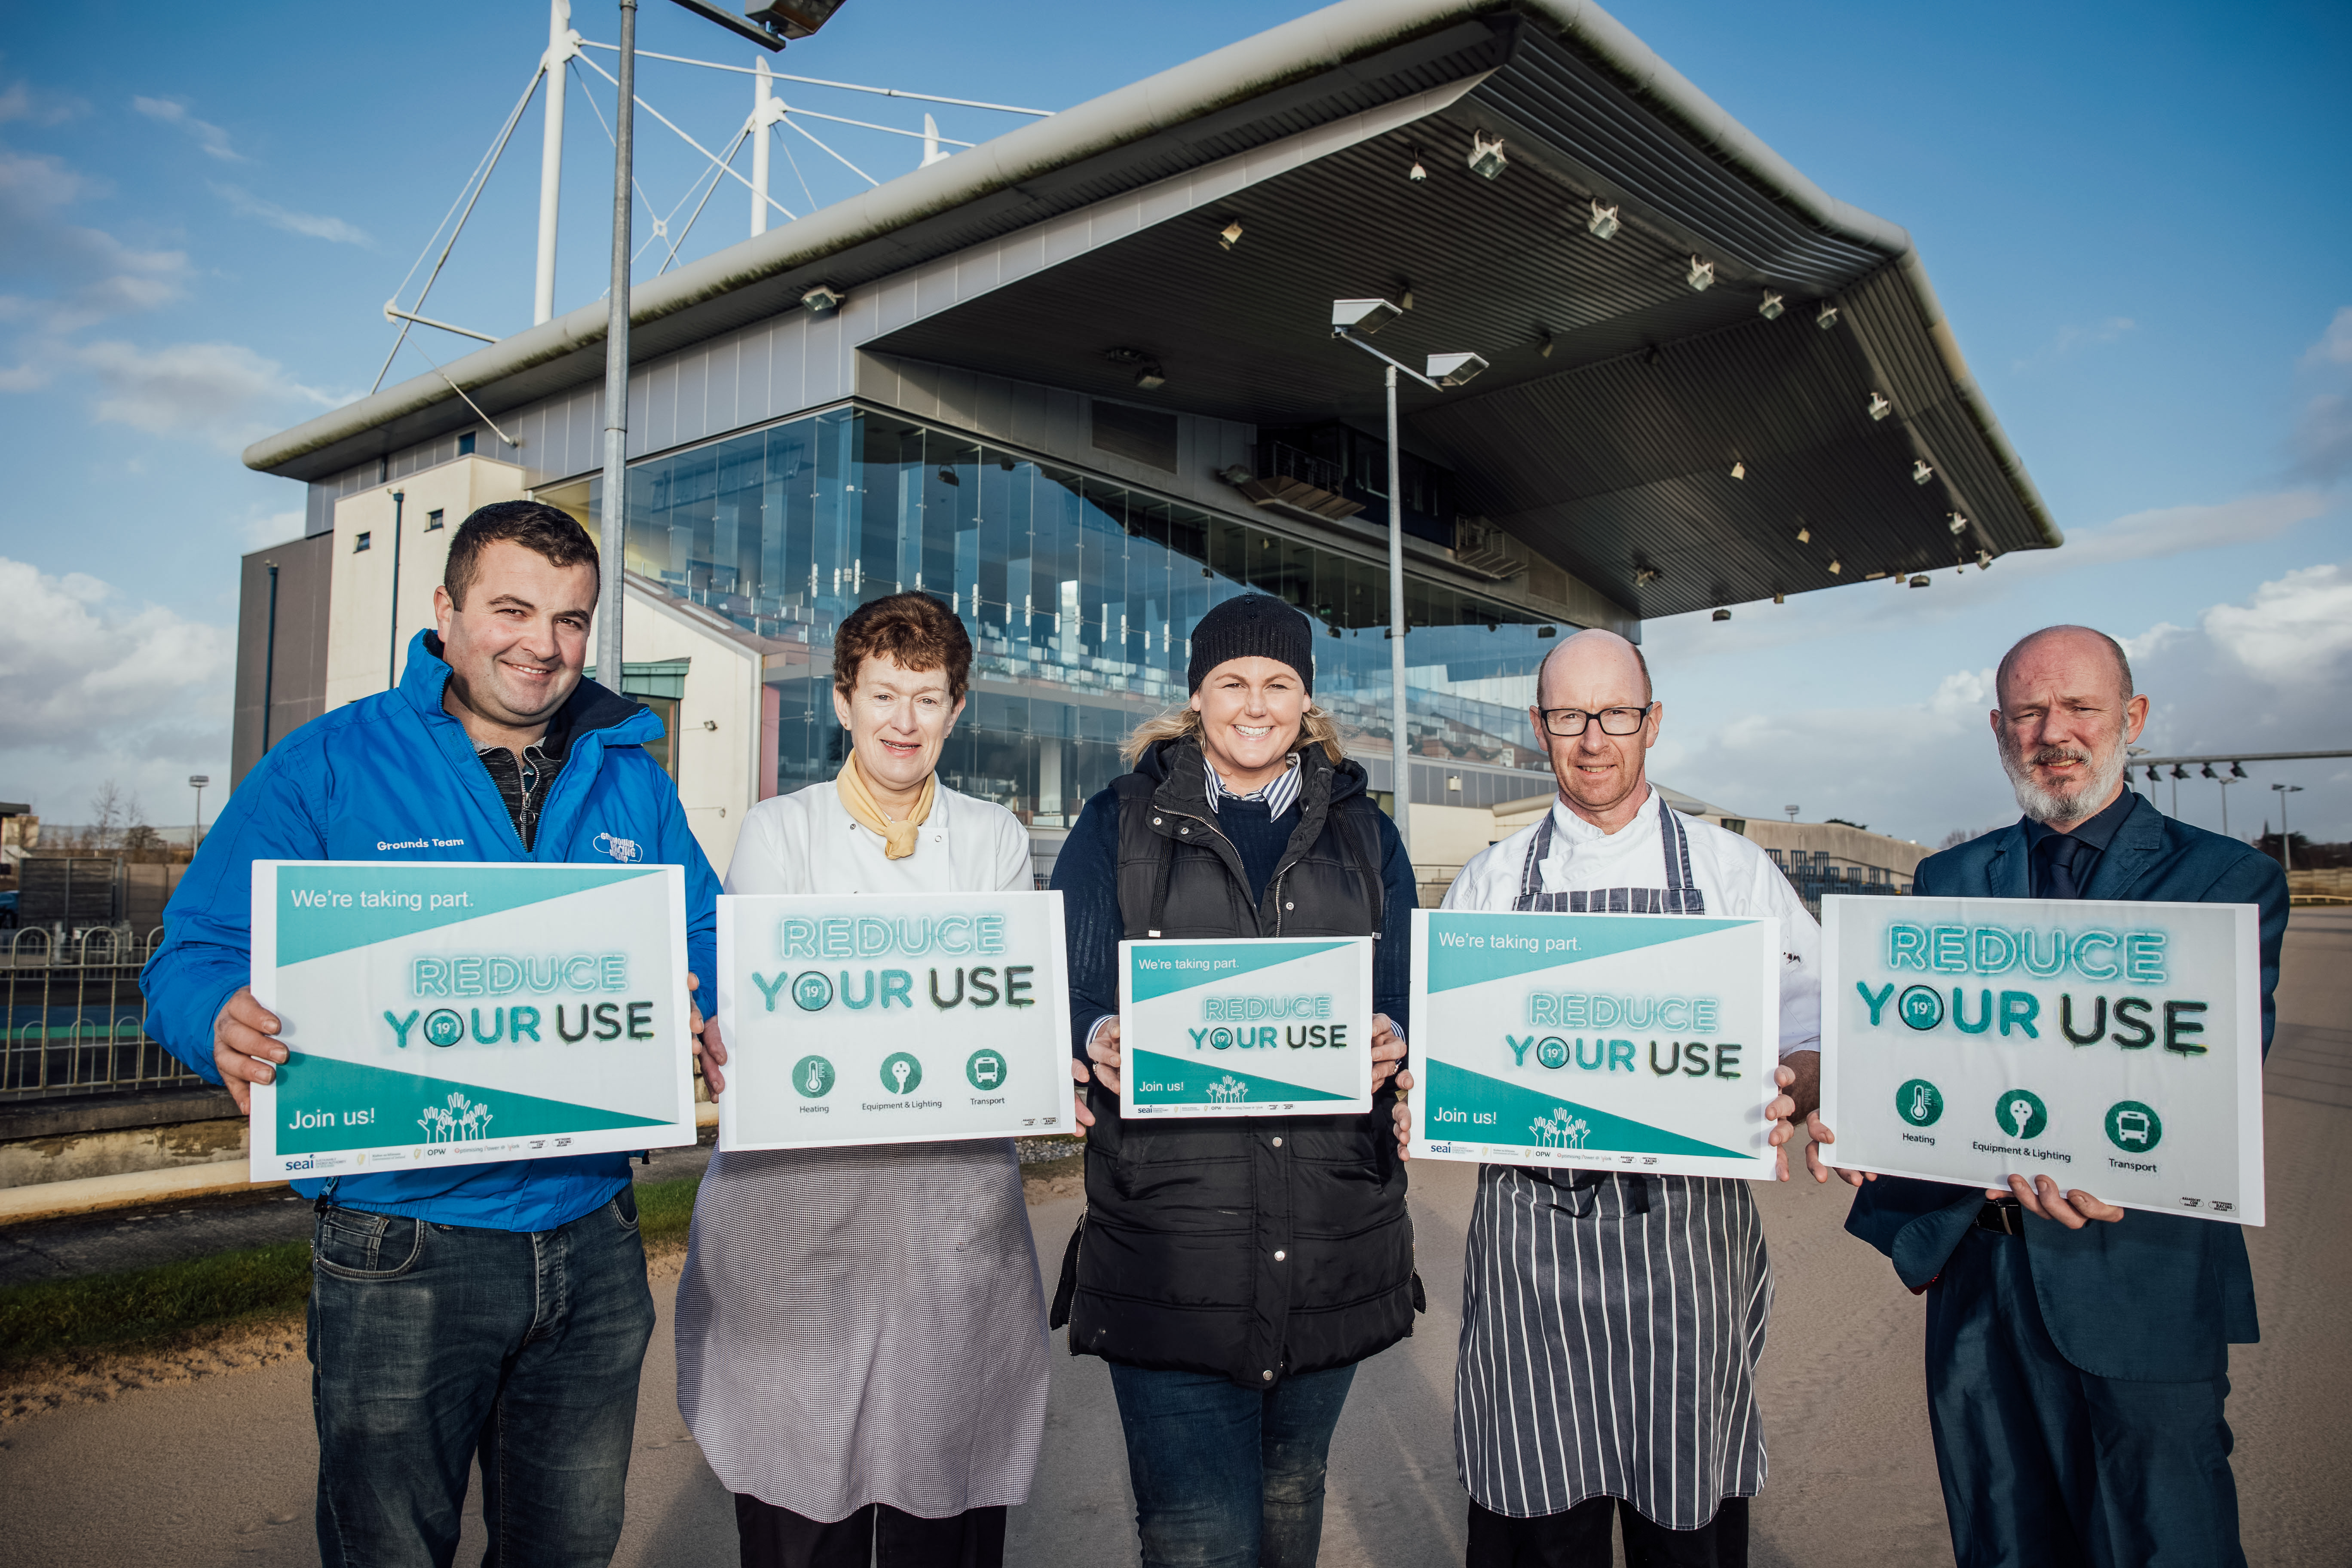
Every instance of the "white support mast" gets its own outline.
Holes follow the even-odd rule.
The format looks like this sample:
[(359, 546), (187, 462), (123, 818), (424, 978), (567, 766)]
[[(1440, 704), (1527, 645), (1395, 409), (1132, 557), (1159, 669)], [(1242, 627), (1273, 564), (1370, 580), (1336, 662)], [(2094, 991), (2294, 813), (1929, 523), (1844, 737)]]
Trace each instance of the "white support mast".
[(748, 129), (752, 141), (752, 160), (751, 233), (754, 237), (764, 233), (768, 226), (772, 126), (782, 117), (782, 101), (772, 96), (772, 74), (765, 58), (755, 61), (755, 105)]
[(567, 65), (579, 51), (579, 37), (570, 30), (571, 0), (551, 0), (548, 47), (542, 61), (546, 90), (534, 298), (534, 324), (542, 323), (552, 318)]

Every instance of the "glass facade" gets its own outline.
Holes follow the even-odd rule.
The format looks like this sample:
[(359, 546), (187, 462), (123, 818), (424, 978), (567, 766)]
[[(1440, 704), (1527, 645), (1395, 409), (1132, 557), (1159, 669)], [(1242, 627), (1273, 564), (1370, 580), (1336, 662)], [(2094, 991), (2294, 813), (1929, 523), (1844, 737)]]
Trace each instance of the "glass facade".
[[(1035, 826), (1062, 826), (1121, 770), (1118, 744), (1137, 722), (1185, 699), (1189, 629), (1214, 603), (1253, 590), (1282, 596), (1318, 621), (1316, 692), (1362, 757), (1385, 756), (1390, 742), (1386, 565), (1298, 541), (1257, 525), (867, 408), (842, 407), (643, 462), (630, 470), (628, 566), (766, 642), (825, 650), (841, 618), (862, 603), (908, 588), (938, 595), (961, 616), (974, 641), (973, 690), (940, 770), (952, 787), (1005, 805)], [(1554, 630), (1515, 607), (1423, 579), (1408, 579), (1409, 723), (1414, 754), (1438, 765), (1478, 770), (1475, 794), (1500, 800), (1548, 791), (1549, 769), (1525, 742), (1534, 672)], [(789, 791), (832, 777), (844, 753), (825, 675), (782, 680), (778, 787)], [(1439, 787), (1438, 804), (1486, 804)], [(1534, 771), (1526, 782), (1487, 776), (1495, 769)]]

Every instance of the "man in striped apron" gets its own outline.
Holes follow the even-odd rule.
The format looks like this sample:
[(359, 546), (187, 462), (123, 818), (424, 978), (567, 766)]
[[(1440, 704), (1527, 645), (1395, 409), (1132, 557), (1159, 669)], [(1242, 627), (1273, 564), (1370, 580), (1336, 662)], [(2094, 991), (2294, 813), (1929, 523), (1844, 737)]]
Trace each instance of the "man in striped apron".
[[(1747, 1500), (1761, 1489), (1767, 1469), (1753, 1378), (1769, 1320), (1772, 1283), (1758, 1213), (1742, 1181), (1483, 1165), (1466, 1245), (1454, 1418), (1458, 1468), (1470, 1498), (1469, 1568), (1544, 1568), (1611, 1563), (1612, 1516), (1622, 1519), (1625, 1563), (1730, 1568), (1747, 1563)], [(1444, 900), (1449, 910), (1776, 915), (1783, 929), (1780, 1098), (1771, 1108), (1777, 1145), (1818, 1099), (1819, 929), (1779, 868), (1745, 837), (1678, 816), (1646, 782), (1644, 762), (1663, 719), (1639, 649), (1613, 633), (1592, 630), (1565, 639), (1539, 672), (1535, 724), (1560, 785), (1552, 811), (1467, 865)]]

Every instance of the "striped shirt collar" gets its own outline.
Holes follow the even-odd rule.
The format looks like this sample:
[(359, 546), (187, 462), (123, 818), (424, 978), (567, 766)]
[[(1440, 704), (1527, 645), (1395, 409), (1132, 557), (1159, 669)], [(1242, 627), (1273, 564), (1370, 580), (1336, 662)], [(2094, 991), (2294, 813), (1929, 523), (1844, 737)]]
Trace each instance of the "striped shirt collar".
[(1247, 801), (1264, 801), (1271, 817), (1279, 817), (1296, 803), (1304, 781), (1300, 754), (1295, 752), (1290, 754), (1286, 771), (1259, 790), (1246, 794), (1236, 793), (1224, 786), (1213, 763), (1203, 757), (1207, 803), (1213, 812), (1218, 811), (1222, 798)]

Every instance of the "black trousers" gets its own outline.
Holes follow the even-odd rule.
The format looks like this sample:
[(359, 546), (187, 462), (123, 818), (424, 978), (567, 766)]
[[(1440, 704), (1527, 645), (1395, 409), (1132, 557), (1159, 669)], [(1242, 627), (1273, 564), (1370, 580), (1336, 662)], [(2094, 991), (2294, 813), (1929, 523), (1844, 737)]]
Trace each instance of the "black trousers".
[(1748, 1562), (1748, 1499), (1736, 1497), (1723, 1500), (1712, 1520), (1696, 1530), (1679, 1531), (1658, 1525), (1619, 1499), (1591, 1498), (1565, 1512), (1517, 1520), (1471, 1503), (1465, 1568), (1612, 1568), (1612, 1516), (1622, 1521), (1626, 1568), (1745, 1568)]
[(742, 1568), (1003, 1568), (1007, 1515), (1004, 1506), (980, 1508), (943, 1519), (925, 1519), (881, 1503), (868, 1504), (839, 1521), (817, 1521), (746, 1494), (734, 1494)]

